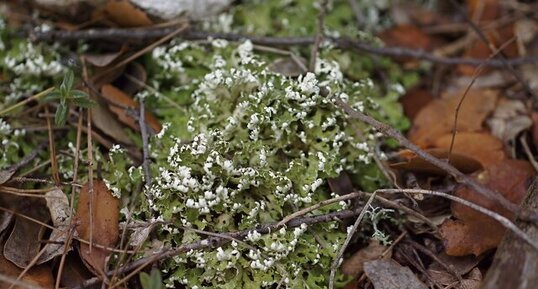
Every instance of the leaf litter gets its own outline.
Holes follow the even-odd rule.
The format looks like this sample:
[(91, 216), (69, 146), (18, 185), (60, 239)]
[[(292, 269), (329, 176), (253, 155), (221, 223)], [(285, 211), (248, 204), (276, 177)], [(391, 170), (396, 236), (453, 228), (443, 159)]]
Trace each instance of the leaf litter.
[[(493, 76), (487, 81), (470, 89), (462, 102), (457, 121), (457, 132), (453, 134), (455, 113), (465, 91), (439, 83), (441, 97), (434, 96), (432, 87), (423, 80), (417, 87), (425, 87), (408, 94), (402, 101), (406, 114), (413, 121), (408, 136), (413, 142), (440, 159), (449, 159), (451, 164), (517, 205), (525, 195), (530, 181), (536, 173), (528, 162), (522, 160), (516, 138), (534, 125), (532, 143), (537, 147), (536, 116), (526, 101), (509, 99), (505, 95), (514, 92), (513, 79), (500, 81), (494, 70), (487, 70), (481, 77)], [(4, 211), (0, 212), (0, 233), (6, 237), (0, 260), (0, 273), (16, 277), (39, 251), (44, 250), (36, 265), (21, 279), (47, 288), (53, 288), (53, 277), (48, 263), (62, 255), (67, 232), (74, 223), (79, 239), (89, 241), (79, 243), (78, 254), (91, 273), (80, 269), (68, 271), (82, 264), (76, 252), (68, 252), (66, 275), (79, 276), (63, 283), (73, 287), (94, 275), (101, 277), (113, 252), (102, 247), (115, 248), (119, 242), (120, 199), (113, 196), (115, 188), (99, 178), (93, 180), (93, 192), (88, 181), (81, 189), (76, 214), (72, 216), (69, 201), (61, 188), (47, 192), (44, 200), (25, 201), (18, 212), (49, 224), (56, 229), (51, 231), (36, 223)], [(408, 207), (433, 219), (451, 217), (438, 226), (443, 243), (416, 227), (402, 228), (383, 221), (383, 226), (394, 235), (397, 230), (404, 230), (417, 238), (445, 263), (455, 267), (460, 279), (433, 262), (422, 269), (417, 266), (427, 259), (417, 255), (415, 260), (404, 261), (390, 253), (383, 259), (378, 259), (388, 248), (370, 236), (362, 236), (354, 241), (361, 245), (348, 250), (341, 269), (343, 273), (358, 277), (364, 271), (367, 277), (354, 281), (369, 282), (375, 288), (427, 288), (422, 280), (430, 278), (439, 284), (461, 288), (478, 288), (485, 270), (482, 261), (499, 244), (506, 230), (500, 224), (486, 216), (456, 203), (440, 202), (428, 197), (421, 199), (401, 197), (393, 200), (396, 205)], [(139, 108), (134, 96), (143, 86), (122, 83), (122, 74), (133, 72), (142, 84), (147, 80), (145, 67), (134, 62), (134, 71), (127, 72), (130, 68), (122, 68), (102, 78), (97, 86), (101, 93), (98, 106), (92, 110), (92, 123), (111, 149), (116, 142), (133, 147), (139, 142), (131, 133), (139, 130), (136, 112)], [(456, 185), (447, 174), (407, 151), (398, 151), (389, 161), (390, 173), (400, 181), (418, 177), (416, 184), (435, 190), (454, 191), (455, 195), (510, 218), (516, 217), (495, 202), (487, 199), (468, 188)], [(455, 32), (441, 32), (437, 35), (426, 33), (428, 26), (442, 20), (445, 24), (451, 17), (420, 9), (394, 10), (390, 11), (404, 21), (378, 34), (387, 46), (396, 46), (432, 51), (447, 43), (446, 34)], [(107, 4), (94, 12), (92, 21), (128, 27), (141, 27), (152, 25), (156, 19), (151, 18), (140, 8), (128, 1), (107, 1)], [(515, 57), (529, 45), (534, 34), (524, 28), (534, 25), (533, 21), (519, 21), (496, 26), (484, 33), (491, 44), (498, 46), (517, 33), (524, 42), (507, 45), (503, 50), (507, 57)], [(482, 2), (468, 0), (469, 16), (480, 24), (498, 19), (505, 11), (496, 0)], [(123, 46), (114, 52), (86, 55), (86, 61), (97, 69), (109, 67), (128, 50)], [(491, 56), (490, 48), (478, 39), (469, 38), (461, 56), (486, 59)], [(295, 77), (301, 74), (302, 70), (292, 58), (276, 58), (272, 67), (273, 71)], [(327, 183), (337, 193), (353, 191), (354, 175), (343, 180), (334, 178)], [(157, 220), (145, 228), (135, 230), (131, 242), (132, 247), (139, 247), (157, 225)], [(476, 66), (460, 65), (445, 76), (460, 80), (474, 73)], [(149, 127), (157, 134), (162, 128), (159, 118), (149, 109), (144, 116)], [(421, 67), (421, 62), (409, 57), (396, 57), (404, 70), (410, 71)], [(11, 184), (18, 171), (7, 169), (0, 170), (0, 185)], [(150, 275), (143, 273), (140, 277), (144, 284), (162, 283), (161, 276), (153, 271)], [(392, 78), (396, 68), (384, 67)], [(401, 206), (394, 217), (401, 217), (405, 211)], [(371, 219), (372, 230), (378, 230), (376, 220)], [(466, 258), (465, 265), (458, 263)], [(526, 78), (534, 78), (527, 73)]]

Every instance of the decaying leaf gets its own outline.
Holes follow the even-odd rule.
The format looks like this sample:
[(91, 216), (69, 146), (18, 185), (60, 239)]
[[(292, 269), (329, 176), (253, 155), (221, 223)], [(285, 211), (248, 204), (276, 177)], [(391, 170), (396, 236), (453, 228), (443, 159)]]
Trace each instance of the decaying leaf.
[[(413, 153), (407, 150), (405, 150), (400, 153), (401, 157), (406, 157), (407, 161), (390, 164), (391, 169), (403, 170), (438, 175), (447, 175), (446, 171), (437, 167), (429, 162), (417, 156)], [(472, 173), (482, 168), (481, 164), (478, 161), (471, 157), (454, 152), (450, 156), (450, 164), (457, 168), (459, 170), (464, 173)], [(448, 159), (449, 154), (447, 149), (441, 149), (436, 148), (432, 149), (427, 149), (426, 152), (439, 159)]]
[(16, 170), (17, 169), (12, 168), (8, 168), (10, 169), (0, 170), (0, 185), (1, 185), (5, 183), (10, 180), (13, 175), (15, 174)]
[(417, 88), (413, 88), (408, 90), (404, 96), (399, 100), (402, 105), (406, 116), (411, 119), (414, 119), (421, 109), (425, 106), (431, 101), (432, 101), (433, 97), (429, 91), (425, 89)]
[[(109, 107), (111, 111), (115, 113), (119, 120), (130, 127), (135, 130), (139, 130), (139, 126), (138, 121), (128, 114), (127, 108), (137, 112), (138, 112), (138, 104), (128, 95), (122, 91), (115, 87), (107, 84), (102, 86), (101, 89), (102, 96), (110, 103)], [(146, 109), (145, 118), (146, 122), (151, 128), (155, 133), (160, 131), (162, 127), (158, 120)]]
[[(33, 259), (39, 252), (41, 248), (41, 241), (45, 232), (46, 228), (36, 222), (20, 216), (15, 216), (15, 224), (3, 248), (4, 257), (19, 267), (24, 268), (30, 264)], [(44, 204), (37, 199), (21, 199), (19, 213), (26, 216), (43, 223), (48, 223), (50, 217)]]
[(488, 121), (489, 126), (493, 135), (501, 139), (504, 143), (508, 143), (514, 140), (517, 135), (526, 130), (532, 126), (532, 121), (528, 114), (527, 109), (522, 101), (518, 100), (510, 100), (501, 98), (492, 116)]
[[(504, 151), (503, 143), (497, 138), (487, 133), (479, 132), (481, 133), (471, 132), (464, 132), (456, 134), (454, 141), (453, 153), (474, 159), (479, 162), (484, 168), (501, 161), (507, 157)], [(434, 144), (435, 147), (444, 149), (449, 151), (452, 139), (452, 134), (447, 134), (436, 140)]]
[[(52, 272), (50, 266), (43, 265), (39, 265), (31, 268), (19, 281), (25, 285), (19, 286), (14, 286), (13, 289), (25, 289), (29, 286), (33, 286), (32, 288), (39, 285), (39, 288), (48, 289), (54, 288), (54, 280)], [(4, 257), (1, 253), (0, 256), (0, 275), (5, 276), (13, 280), (16, 280), (23, 270), (15, 265)], [(0, 288), (9, 288), (12, 284), (8, 282), (0, 281)]]
[(109, 65), (110, 64), (120, 56), (127, 50), (127, 46), (122, 46), (122, 47), (119, 51), (110, 53), (100, 54), (84, 54), (83, 56), (86, 61), (91, 64), (98, 67), (104, 67)]
[[(341, 270), (344, 274), (348, 275), (357, 276), (363, 272), (363, 267), (365, 262), (371, 261), (380, 258), (383, 253), (388, 247), (382, 245), (376, 240), (372, 239), (367, 247), (361, 249), (356, 252), (342, 263)], [(391, 252), (384, 257), (389, 259), (391, 256)]]
[[(269, 67), (270, 70), (276, 73), (291, 77), (296, 77), (304, 73), (304, 67), (306, 67), (303, 60), (298, 58), (297, 61), (290, 57), (286, 57), (284, 58), (280, 58), (275, 60)], [(302, 67), (296, 62), (299, 61), (303, 62)]]
[(104, 7), (103, 13), (107, 18), (123, 27), (134, 27), (147, 26), (152, 24), (152, 22), (149, 18), (147, 14), (135, 6), (128, 0), (109, 0)]
[(63, 253), (65, 247), (64, 242), (68, 237), (71, 218), (71, 210), (68, 199), (61, 189), (56, 189), (46, 193), (47, 199), (46, 197), (47, 206), (49, 210), (53, 225), (58, 230), (53, 230), (49, 238), (50, 242), (45, 245), (45, 250), (38, 260), (37, 265), (46, 262)]
[(402, 266), (391, 259), (387, 260), (382, 259), (366, 262), (364, 265), (364, 271), (372, 283), (375, 289), (427, 289), (428, 287), (418, 279), (412, 271), (407, 267)]
[[(453, 256), (461, 256), (471, 254), (479, 255), (488, 250), (496, 247), (501, 240), (505, 232), (505, 228), (501, 224), (487, 216), (458, 203), (452, 202), (452, 212), (456, 220), (446, 220), (439, 229), (444, 241), (446, 253)], [(473, 175), (475, 179), (489, 188), (500, 193), (507, 199), (515, 204), (519, 204), (525, 195), (530, 179), (534, 176), (534, 171), (532, 167), (528, 162), (519, 160), (502, 160), (504, 161), (488, 167), (484, 170)], [(463, 187), (456, 191), (455, 195), (500, 214), (509, 218), (513, 217), (511, 213), (505, 209), (494, 200), (488, 199), (466, 187)]]
[[(78, 222), (77, 230), (79, 237), (85, 240), (90, 240), (90, 236), (93, 236), (93, 244), (97, 244), (108, 247), (114, 247), (118, 241), (119, 231), (118, 227), (119, 215), (119, 199), (115, 198), (102, 180), (95, 179), (93, 182), (93, 192), (90, 192), (90, 184), (88, 181), (81, 189), (76, 215)], [(83, 260), (89, 269), (97, 275), (104, 271), (107, 258), (111, 251), (93, 246), (90, 251), (89, 244), (80, 243), (80, 254)], [(92, 219), (92, 226), (90, 226), (90, 215)], [(90, 214), (90, 201), (91, 203), (92, 212)]]
[(124, 131), (124, 127), (108, 109), (106, 104), (102, 103), (100, 100), (97, 105), (92, 108), (92, 120), (94, 125), (105, 134), (114, 139), (118, 143), (129, 145), (133, 145), (134, 144), (127, 133)]
[[(433, 100), (420, 111), (416, 117), (412, 128), (409, 135), (410, 140), (419, 146), (426, 147), (432, 146), (439, 137), (453, 132), (455, 112), (464, 92), (460, 91), (446, 96), (440, 99)], [(482, 130), (482, 126), (485, 118), (495, 109), (498, 92), (493, 90), (473, 90), (471, 89), (466, 96), (460, 109), (458, 118), (457, 127), (458, 132), (474, 132)]]

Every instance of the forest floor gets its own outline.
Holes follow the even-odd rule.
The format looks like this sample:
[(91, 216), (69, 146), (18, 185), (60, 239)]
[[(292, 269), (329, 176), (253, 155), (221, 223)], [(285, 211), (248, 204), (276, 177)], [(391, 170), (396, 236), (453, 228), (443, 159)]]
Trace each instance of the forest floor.
[(475, 0), (426, 1), (294, 0), (192, 1), (184, 7), (180, 2), (124, 0), (90, 1), (6, 1), (0, 6), (0, 288), (376, 288), (446, 288), (471, 289), (538, 288), (538, 183), (534, 182), (538, 168), (538, 79), (535, 74), (538, 63), (538, 5), (530, 1)]

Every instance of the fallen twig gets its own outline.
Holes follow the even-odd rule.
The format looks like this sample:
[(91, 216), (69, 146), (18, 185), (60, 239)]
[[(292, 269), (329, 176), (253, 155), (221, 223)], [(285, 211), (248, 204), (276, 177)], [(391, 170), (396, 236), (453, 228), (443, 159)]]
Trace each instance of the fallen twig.
[[(515, 66), (526, 64), (538, 63), (538, 57), (534, 56), (508, 59), (504, 62), (498, 59), (493, 59), (489, 60), (470, 58), (452, 58), (440, 56), (421, 50), (416, 50), (400, 47), (378, 47), (368, 43), (346, 37), (327, 37), (327, 39), (334, 43), (336, 47), (343, 49), (355, 50), (361, 52), (391, 57), (404, 57), (422, 60), (434, 63), (446, 65), (481, 65), (500, 68), (505, 67), (506, 63)], [(33, 31), (29, 32), (29, 37), (35, 41), (46, 41), (75, 42), (83, 40), (90, 41), (101, 40), (116, 41), (121, 40), (122, 43), (137, 41), (138, 42), (168, 35), (176, 30), (176, 27), (157, 28), (147, 28), (125, 29), (119, 28), (91, 29), (74, 31), (54, 30), (45, 32)], [(176, 36), (180, 38), (188, 40), (224, 39), (230, 41), (250, 40), (255, 44), (267, 46), (302, 46), (311, 45), (315, 42), (315, 38), (311, 36), (303, 37), (276, 37), (249, 35), (230, 33), (216, 33), (201, 31), (186, 30)]]
[[(183, 245), (176, 248), (164, 248), (150, 256), (139, 259), (124, 266), (117, 270), (117, 274), (124, 274), (136, 269), (145, 264), (150, 264), (162, 260), (173, 257), (191, 250), (207, 249), (221, 246), (230, 240), (214, 236), (189, 244)], [(310, 225), (344, 219), (350, 218), (358, 215), (360, 211), (348, 210), (340, 211), (321, 215), (297, 218), (287, 223), (287, 227), (290, 228), (298, 227), (302, 224)], [(256, 231), (261, 234), (267, 234), (281, 228), (282, 226), (279, 227), (277, 222), (273, 223), (261, 225), (257, 228), (241, 231), (229, 233), (223, 233), (230, 237), (237, 239), (243, 239), (250, 233)], [(94, 277), (87, 280), (78, 286), (71, 288), (74, 289), (81, 289), (98, 283), (102, 280), (98, 277)], [(107, 271), (107, 276), (112, 276), (115, 270)]]
[(331, 269), (329, 281), (329, 289), (334, 289), (334, 280), (336, 273), (336, 271), (340, 265), (342, 260), (343, 255), (348, 245), (351, 240), (364, 216), (368, 210), (368, 208), (376, 196), (376, 192), (374, 192), (369, 198), (367, 202), (362, 209), (351, 229), (347, 231), (347, 236), (336, 257), (331, 266)]
[(322, 0), (320, 4), (316, 34), (314, 39), (314, 43), (311, 50), (309, 66), (309, 71), (315, 72), (316, 61), (320, 45), (324, 37), (324, 21), (325, 17), (328, 7), (328, 0)]
[(524, 232), (520, 229), (511, 221), (507, 218), (495, 212), (480, 206), (467, 200), (448, 194), (436, 191), (427, 190), (419, 189), (381, 189), (376, 192), (383, 193), (402, 193), (421, 194), (425, 194), (443, 197), (451, 200), (466, 206), (483, 214), (497, 221), (514, 234), (531, 245), (534, 249), (538, 251), (538, 243), (531, 238)]
[(468, 176), (464, 174), (447, 162), (437, 158), (426, 152), (411, 142), (398, 131), (390, 126), (360, 112), (356, 110), (340, 99), (336, 98), (334, 103), (341, 108), (351, 117), (366, 123), (370, 125), (385, 135), (393, 138), (397, 140), (399, 144), (407, 148), (416, 154), (416, 155), (448, 173), (454, 177), (457, 182), (468, 186), (481, 195), (496, 201), (504, 208), (514, 213), (519, 213), (519, 216), (523, 219), (538, 222), (538, 216), (537, 212), (526, 210), (522, 212), (519, 210), (519, 206), (509, 201), (500, 194), (484, 186)]

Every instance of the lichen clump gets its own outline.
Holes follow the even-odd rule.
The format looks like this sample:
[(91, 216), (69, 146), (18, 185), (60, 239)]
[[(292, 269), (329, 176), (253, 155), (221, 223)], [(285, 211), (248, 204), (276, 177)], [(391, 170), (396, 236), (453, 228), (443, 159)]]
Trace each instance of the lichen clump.
[[(221, 40), (214, 40), (212, 47), (183, 43), (157, 49), (150, 62), (163, 72), (157, 77), (158, 83), (183, 83), (181, 91), (172, 85), (160, 89), (166, 96), (191, 99), (185, 117), (167, 117), (177, 123), (154, 137), (151, 147), (156, 160), (153, 167), (154, 185), (145, 192), (149, 207), (148, 211), (171, 224), (164, 226), (159, 233), (160, 238), (170, 245), (178, 245), (200, 240), (201, 236), (180, 227), (186, 227), (215, 232), (228, 232), (252, 228), (260, 224), (279, 221), (291, 213), (333, 196), (326, 179), (336, 177), (345, 170), (352, 175), (360, 175), (361, 179), (374, 180), (378, 177), (369, 143), (374, 136), (370, 130), (358, 123), (353, 123), (332, 101), (338, 96), (360, 111), (379, 109), (369, 97), (373, 91), (372, 82), (368, 79), (358, 82), (350, 82), (344, 78), (337, 62), (329, 59), (318, 59), (315, 73), (306, 73), (296, 78), (286, 77), (269, 69), (267, 60), (253, 52), (253, 45), (248, 41), (236, 46)], [(192, 288), (269, 288), (279, 283), (291, 288), (312, 288), (325, 287), (330, 266), (345, 235), (335, 222), (309, 226), (304, 225), (263, 235), (256, 233), (249, 234), (245, 241), (248, 245), (234, 241), (218, 249), (190, 252), (167, 262), (164, 270), (168, 276), (168, 287), (180, 283)], [(348, 203), (343, 202), (315, 210), (315, 215), (348, 207)], [(190, 142), (176, 136), (190, 135)], [(209, 59), (202, 74), (204, 59)], [(195, 72), (189, 67), (198, 67)]]

